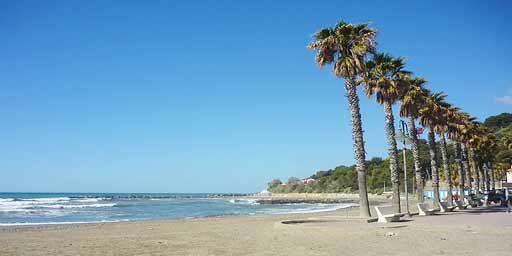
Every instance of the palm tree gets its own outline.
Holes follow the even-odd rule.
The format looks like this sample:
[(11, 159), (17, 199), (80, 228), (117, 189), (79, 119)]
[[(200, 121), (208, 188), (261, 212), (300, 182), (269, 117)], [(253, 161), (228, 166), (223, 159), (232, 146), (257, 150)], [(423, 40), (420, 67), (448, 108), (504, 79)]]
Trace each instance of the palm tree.
[(452, 190), (453, 188), (451, 175), (451, 171), (449, 165), (447, 150), (446, 133), (448, 133), (450, 129), (451, 119), (459, 110), (459, 108), (450, 106), (444, 110), (444, 114), (441, 118), (440, 123), (437, 127), (438, 133), (440, 137), (440, 146), (442, 159), (442, 163), (445, 175), (445, 182), (447, 186), (447, 201), (450, 206), (453, 204)]
[(468, 153), (470, 172), (472, 173), (473, 181), (472, 186), (472, 190), (477, 191), (481, 189), (480, 185), (484, 185), (480, 181), (483, 177), (481, 169), (478, 163), (477, 157), (475, 154), (475, 149), (478, 145), (480, 140), (480, 134), (478, 130), (478, 124), (475, 120), (468, 126), (469, 130), (467, 143), (468, 147)]
[(424, 187), (422, 176), (423, 174), (420, 162), (419, 149), (415, 121), (419, 116), (419, 108), (425, 103), (425, 98), (429, 93), (429, 91), (423, 87), (427, 81), (419, 76), (413, 79), (408, 79), (409, 86), (406, 87), (403, 95), (400, 101), (400, 116), (407, 117), (409, 128), (409, 135), (411, 139), (412, 149), (416, 180), (417, 194), (417, 201), (421, 203), (424, 201), (423, 190), (423, 185)]
[(472, 127), (474, 124), (475, 118), (466, 113), (460, 113), (459, 118), (460, 116), (460, 121), (458, 125), (461, 150), (461, 160), (463, 171), (465, 174), (465, 181), (466, 187), (471, 188), (471, 174), (468, 160), (467, 144), (471, 137)]
[(471, 147), (472, 156), (473, 164), (476, 168), (474, 170), (479, 172), (479, 175), (477, 175), (476, 186), (477, 187), (482, 190), (487, 190), (487, 191), (491, 189), (491, 179), (489, 176), (489, 167), (488, 163), (493, 159), (497, 152), (496, 149), (496, 140), (494, 136), (482, 123), (474, 122), (472, 128), (472, 133), (469, 141), (468, 142)]
[(455, 109), (451, 114), (449, 118), (448, 129), (447, 134), (450, 140), (454, 141), (454, 152), (456, 164), (457, 169), (459, 178), (459, 193), (460, 195), (459, 200), (462, 205), (464, 203), (464, 199), (465, 179), (466, 173), (462, 163), (462, 154), (461, 143), (464, 139), (465, 122), (467, 117), (465, 113), (462, 113)]
[(482, 188), (479, 186), (484, 184), (479, 181), (483, 178), (482, 174), (482, 170), (478, 164), (477, 157), (475, 154), (474, 149), (470, 147), (468, 151), (468, 155), (470, 162), (470, 168), (472, 172), (473, 176), (473, 181), (472, 188), (474, 191), (478, 191)]
[(437, 155), (435, 137), (435, 133), (437, 128), (441, 123), (441, 118), (443, 115), (443, 110), (449, 107), (449, 105), (443, 101), (447, 96), (441, 92), (439, 93), (433, 93), (428, 96), (425, 104), (420, 111), (420, 122), (423, 126), (428, 127), (428, 139), (430, 158), (432, 179), (433, 197), (433, 203), (432, 207), (435, 209), (439, 209), (440, 196), (439, 195), (439, 178), (437, 166)]
[(392, 105), (402, 96), (404, 89), (407, 85), (405, 78), (411, 73), (404, 70), (404, 58), (394, 58), (387, 54), (374, 54), (374, 58), (366, 63), (366, 69), (361, 78), (361, 82), (363, 82), (365, 91), (369, 98), (375, 94), (377, 103), (383, 106), (385, 114), (385, 123), (388, 147), (391, 182), (392, 182), (393, 198), (392, 205), (395, 213), (400, 213), (400, 182), (398, 166), (398, 153), (395, 135), (394, 119)]
[(317, 50), (315, 61), (321, 68), (326, 65), (333, 64), (333, 72), (336, 76), (344, 79), (351, 117), (354, 154), (358, 179), (360, 212), (360, 216), (365, 217), (369, 217), (370, 215), (366, 181), (367, 169), (365, 161), (365, 153), (363, 133), (356, 79), (364, 71), (365, 58), (368, 53), (375, 51), (375, 38), (377, 31), (369, 26), (367, 23), (357, 24), (353, 24), (341, 21), (333, 27), (323, 28), (314, 34), (314, 41), (308, 45), (309, 48)]

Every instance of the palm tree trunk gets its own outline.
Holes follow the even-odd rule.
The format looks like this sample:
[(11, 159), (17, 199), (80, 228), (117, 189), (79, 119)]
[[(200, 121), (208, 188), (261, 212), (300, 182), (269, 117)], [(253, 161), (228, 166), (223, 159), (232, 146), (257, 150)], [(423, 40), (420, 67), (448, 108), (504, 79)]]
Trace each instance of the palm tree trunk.
[(464, 174), (466, 187), (470, 187), (471, 185), (471, 174), (470, 172), (468, 158), (466, 149), (466, 145), (463, 143), (461, 143), (461, 157)]
[(400, 202), (400, 178), (397, 159), (398, 159), (398, 153), (395, 135), (394, 118), (392, 110), (392, 104), (388, 101), (384, 101), (383, 105), (385, 114), (385, 125), (387, 138), (388, 148), (388, 152), (390, 163), (390, 174), (392, 186), (393, 193), (392, 206), (395, 213), (401, 213)]
[(478, 167), (477, 171), (479, 172), (479, 177), (480, 189), (481, 191), (485, 191), (487, 189), (486, 186), (486, 179), (485, 170), (482, 165), (481, 165), (479, 161), (477, 167)]
[(488, 192), (489, 191), (491, 190), (490, 181), (489, 173), (489, 169), (487, 165), (483, 165), (485, 181), (485, 188)]
[(489, 161), (488, 165), (489, 169), (489, 173), (491, 185), (491, 190), (495, 190), (495, 181), (494, 172), (491, 164)]
[(428, 137), (430, 158), (431, 166), (432, 179), (433, 199), (432, 208), (438, 210), (439, 208), (439, 201), (440, 203), (439, 196), (439, 179), (437, 167), (437, 157), (435, 139), (435, 135), (431, 128), (429, 130)]
[(355, 79), (345, 79), (345, 86), (347, 93), (347, 97), (351, 116), (352, 132), (354, 156), (356, 163), (356, 167), (358, 182), (360, 217), (370, 217), (369, 204), (367, 190), (367, 169), (365, 161), (365, 153), (363, 133), (359, 102)]
[(455, 156), (457, 165), (457, 169), (459, 177), (459, 200), (463, 205), (464, 201), (464, 189), (465, 185), (464, 183), (465, 179), (464, 175), (465, 175), (462, 164), (462, 162), (461, 157), (462, 159), (461, 148), (460, 143), (455, 142), (454, 146)]
[(484, 185), (480, 181), (481, 174), (480, 176), (479, 173), (479, 167), (475, 159), (474, 151), (471, 147), (470, 149), (469, 147), (468, 154), (470, 161), (470, 165), (471, 171), (473, 175), (473, 181), (472, 186), (471, 186), (474, 191), (479, 191), (480, 189), (480, 184)]
[(408, 123), (410, 128), (409, 130), (409, 134), (412, 139), (412, 150), (415, 172), (417, 188), (417, 200), (420, 204), (424, 202), (423, 187), (424, 186), (422, 176), (422, 171), (420, 163), (419, 150), (418, 141), (417, 137), (415, 124), (414, 119), (413, 117), (408, 117)]
[(452, 188), (451, 171), (449, 167), (447, 152), (447, 148), (445, 134), (441, 134), (441, 152), (443, 164), (443, 168), (445, 172), (445, 179), (447, 186), (447, 201), (450, 206), (451, 206), (453, 202), (452, 193)]

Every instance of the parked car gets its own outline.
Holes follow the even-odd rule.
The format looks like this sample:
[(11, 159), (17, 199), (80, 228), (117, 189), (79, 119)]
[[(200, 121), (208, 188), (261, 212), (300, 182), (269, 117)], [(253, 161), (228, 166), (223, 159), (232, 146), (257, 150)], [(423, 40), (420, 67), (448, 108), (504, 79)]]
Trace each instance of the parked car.
[(490, 203), (498, 204), (502, 206), (506, 206), (505, 191), (504, 189), (497, 189), (493, 191), (489, 191), (487, 195), (488, 197), (487, 201)]

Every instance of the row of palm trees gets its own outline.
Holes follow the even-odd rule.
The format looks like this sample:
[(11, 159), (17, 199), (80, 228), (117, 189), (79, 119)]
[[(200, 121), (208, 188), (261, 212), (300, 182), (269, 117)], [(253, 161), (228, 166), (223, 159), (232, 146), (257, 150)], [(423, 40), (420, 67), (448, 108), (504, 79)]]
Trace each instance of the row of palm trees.
[(392, 206), (395, 213), (400, 213), (400, 179), (398, 165), (398, 154), (394, 125), (393, 104), (400, 102), (399, 114), (408, 121), (417, 187), (417, 202), (424, 202), (423, 191), (424, 183), (417, 136), (416, 121), (428, 130), (428, 140), (433, 193), (433, 207), (439, 208), (439, 176), (436, 135), (439, 139), (439, 145), (445, 180), (448, 190), (447, 202), (451, 205), (453, 185), (447, 147), (447, 139), (451, 140), (454, 149), (460, 190), (471, 186), (471, 174), (473, 174), (473, 190), (481, 189), (485, 180), (485, 189), (492, 189), (490, 184), (494, 185), (492, 171), (490, 164), (498, 142), (486, 128), (472, 117), (446, 101), (446, 95), (439, 92), (432, 92), (425, 87), (427, 81), (423, 78), (414, 76), (412, 72), (405, 70), (404, 59), (377, 52), (376, 47), (376, 37), (377, 31), (366, 23), (358, 24), (340, 22), (333, 27), (323, 28), (314, 34), (314, 41), (307, 46), (316, 50), (315, 62), (321, 67), (331, 64), (334, 75), (344, 79), (351, 118), (353, 145), (359, 189), (360, 213), (361, 217), (370, 217), (370, 212), (366, 184), (365, 149), (357, 86), (362, 85), (368, 97), (375, 96), (376, 102), (384, 107), (385, 119), (385, 127), (387, 138), (390, 174), (393, 194)]

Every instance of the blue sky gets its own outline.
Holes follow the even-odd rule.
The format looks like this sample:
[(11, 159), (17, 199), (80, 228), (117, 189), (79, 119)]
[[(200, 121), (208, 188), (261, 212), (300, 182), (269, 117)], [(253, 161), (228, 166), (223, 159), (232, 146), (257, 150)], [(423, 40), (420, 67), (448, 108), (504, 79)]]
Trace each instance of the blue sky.
[[(314, 53), (306, 48), (313, 32), (322, 27), (332, 25), (342, 19), (353, 22), (370, 21), (379, 31), (378, 50), (406, 57), (408, 69), (428, 79), (431, 90), (447, 92), (449, 101), (479, 118), (512, 110), (512, 90), (511, 65), (512, 25), (508, 15), (512, 7), (509, 1), (352, 1), (264, 1), (5, 1), (1, 3), (0, 78), (0, 191), (147, 192), (251, 192), (261, 190), (271, 178), (306, 177), (315, 171), (353, 162), (349, 117), (342, 81), (334, 77), (329, 69), (320, 70), (313, 64)], [(368, 157), (385, 155), (384, 119), (381, 107), (360, 93)]]

